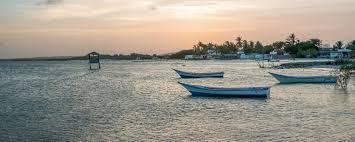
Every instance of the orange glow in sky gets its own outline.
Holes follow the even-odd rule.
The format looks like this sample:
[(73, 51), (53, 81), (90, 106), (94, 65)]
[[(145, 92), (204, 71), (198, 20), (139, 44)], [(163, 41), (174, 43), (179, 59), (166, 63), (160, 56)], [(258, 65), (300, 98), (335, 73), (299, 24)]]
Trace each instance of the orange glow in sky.
[(60, 56), (83, 55), (91, 51), (96, 51), (109, 54), (129, 53), (134, 52), (152, 54), (170, 53), (185, 49), (190, 49), (197, 41), (221, 43), (228, 40), (233, 41), (237, 36), (241, 36), (245, 39), (259, 41), (267, 44), (277, 40), (283, 40), (291, 33), (295, 33), (300, 39), (319, 38), (325, 43), (331, 44), (338, 40), (348, 41), (355, 39), (355, 13), (355, 0), (229, 0), (109, 0), (13, 0), (9, 1), (0, 1), (0, 58), (11, 58), (45, 56)]

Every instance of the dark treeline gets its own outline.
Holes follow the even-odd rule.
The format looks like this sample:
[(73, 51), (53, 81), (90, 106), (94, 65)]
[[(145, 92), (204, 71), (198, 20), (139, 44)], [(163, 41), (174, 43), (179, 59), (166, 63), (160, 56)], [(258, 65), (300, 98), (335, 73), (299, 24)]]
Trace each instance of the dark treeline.
[[(287, 53), (294, 57), (300, 58), (309, 57), (317, 57), (319, 50), (324, 47), (322, 44), (322, 40), (315, 38), (304, 41), (298, 39), (295, 34), (291, 33), (284, 41), (276, 41), (268, 45), (264, 45), (259, 41), (246, 40), (241, 37), (237, 37), (234, 41), (227, 41), (221, 44), (207, 43), (198, 42), (192, 49), (179, 51), (173, 54), (161, 55), (153, 55), (133, 53), (126, 55), (122, 54), (108, 55), (100, 55), (100, 59), (126, 60), (134, 60), (159, 59), (183, 59), (187, 55), (196, 55), (217, 54), (234, 54), (238, 52), (238, 51), (242, 51), (247, 54), (254, 53), (264, 54), (268, 54), (273, 51), (280, 55)], [(35, 58), (8, 59), (0, 59), (0, 61), (52, 61), (75, 60), (87, 60), (89, 56), (85, 56), (71, 57), (63, 57), (57, 58), (53, 57)], [(345, 44), (343, 41), (338, 41), (334, 43), (333, 47), (328, 47), (327, 51), (328, 50), (336, 50), (344, 48), (352, 50), (351, 55), (353, 57), (355, 57), (355, 40), (353, 40)]]
[(154, 55), (142, 54), (134, 53), (132, 53), (128, 55), (120, 54), (118, 55), (116, 54), (112, 56), (110, 55), (100, 55), (100, 58), (107, 59), (125, 60), (132, 60), (141, 59), (143, 60), (148, 59), (152, 59), (156, 57), (155, 53)]
[[(294, 57), (300, 57), (298, 58), (309, 57), (316, 57), (319, 51), (322, 47), (322, 40), (317, 38), (311, 39), (304, 41), (299, 40), (296, 35), (292, 33), (283, 41), (277, 41), (272, 43), (268, 45), (264, 45), (259, 41), (253, 42), (255, 41), (243, 39), (242, 37), (237, 37), (234, 42), (232, 41), (227, 41), (221, 44), (207, 43), (198, 42), (198, 44), (194, 45), (191, 50), (186, 50), (176, 53), (175, 56), (182, 57), (183, 54), (203, 55), (207, 54), (212, 51), (217, 54), (231, 54), (239, 52), (237, 51), (242, 51), (247, 54), (254, 53), (264, 54), (268, 54), (273, 51), (277, 52), (280, 56), (285, 53), (288, 53)], [(330, 50), (335, 50), (345, 48), (353, 50), (352, 54), (354, 55), (355, 47), (355, 39), (346, 44), (341, 41), (337, 41)]]
[[(122, 54), (116, 55), (118, 54), (112, 55), (102, 54), (100, 55), (100, 59), (104, 59), (121, 60), (132, 60), (141, 59), (143, 60), (148, 59), (152, 59), (156, 57), (155, 53), (154, 55), (142, 54), (134, 53), (132, 53), (128, 55)], [(88, 60), (88, 55), (84, 56), (72, 57), (71, 58), (59, 59), (60, 60)], [(50, 59), (43, 59), (46, 60), (52, 60)], [(52, 59), (55, 60), (57, 59)]]
[[(128, 55), (121, 54), (117, 55), (118, 54), (112, 55), (102, 54), (100, 55), (100, 59), (104, 59), (119, 60), (138, 60), (136, 59), (142, 60), (146, 60), (151, 59), (158, 58), (157, 55), (140, 54), (136, 53), (132, 53)], [(0, 61), (60, 61), (79, 60), (88, 60), (88, 55), (84, 55), (86, 56), (68, 57), (48, 57), (30, 58), (26, 58), (8, 59), (0, 59)]]

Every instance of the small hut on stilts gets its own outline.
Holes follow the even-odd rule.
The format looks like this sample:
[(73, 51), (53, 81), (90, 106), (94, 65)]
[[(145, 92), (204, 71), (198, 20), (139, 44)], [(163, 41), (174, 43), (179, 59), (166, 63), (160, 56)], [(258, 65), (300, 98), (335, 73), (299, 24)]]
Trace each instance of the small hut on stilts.
[[(100, 61), (100, 54), (96, 52), (92, 52), (88, 54), (90, 69), (91, 70), (96, 69), (100, 69), (101, 68)], [(98, 66), (98, 68), (93, 68), (92, 66), (93, 64), (97, 64)]]

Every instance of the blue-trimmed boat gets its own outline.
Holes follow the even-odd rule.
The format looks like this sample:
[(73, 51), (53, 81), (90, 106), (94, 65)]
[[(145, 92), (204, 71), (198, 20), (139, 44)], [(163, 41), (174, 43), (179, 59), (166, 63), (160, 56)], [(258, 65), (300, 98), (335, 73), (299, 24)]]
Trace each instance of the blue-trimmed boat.
[(223, 78), (224, 74), (224, 72), (218, 72), (202, 73), (195, 73), (182, 71), (174, 69), (173, 70), (182, 78)]
[(335, 76), (289, 76), (277, 74), (269, 72), (269, 74), (270, 74), (275, 78), (282, 84), (299, 83), (336, 83), (337, 81), (337, 77)]
[(270, 87), (259, 87), (239, 88), (225, 88), (209, 87), (196, 85), (192, 85), (179, 82), (178, 83), (180, 84), (192, 94), (192, 96), (200, 96), (219, 97), (268, 97), (270, 94)]

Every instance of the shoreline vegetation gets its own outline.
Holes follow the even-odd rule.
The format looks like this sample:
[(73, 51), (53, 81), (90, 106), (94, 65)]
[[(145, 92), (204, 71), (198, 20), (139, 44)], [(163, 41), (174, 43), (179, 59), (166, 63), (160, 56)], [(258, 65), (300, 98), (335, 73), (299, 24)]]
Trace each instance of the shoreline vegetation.
[[(61, 61), (80, 60), (89, 60), (88, 55), (84, 55), (86, 56), (71, 56), (53, 57), (43, 57), (25, 58), (6, 59), (0, 59), (0, 61)], [(155, 55), (141, 54), (133, 53), (129, 55), (123, 55), (125, 54), (116, 55), (118, 54), (112, 55), (100, 54), (100, 59), (119, 60), (149, 60), (159, 58)]]
[[(165, 59), (184, 59), (186, 55), (203, 56), (213, 55), (217, 55), (222, 56), (230, 54), (236, 54), (241, 52), (244, 54), (270, 54), (272, 51), (278, 55), (290, 55), (291, 58), (318, 58), (320, 51), (335, 51), (341, 49), (346, 49), (351, 50), (349, 58), (355, 57), (355, 40), (345, 43), (342, 41), (336, 41), (332, 47), (328, 44), (323, 44), (321, 40), (317, 38), (313, 38), (305, 41), (302, 41), (297, 38), (295, 34), (291, 33), (284, 41), (276, 41), (268, 45), (264, 45), (258, 41), (246, 40), (241, 37), (237, 37), (234, 42), (232, 41), (226, 41), (221, 44), (209, 43), (205, 43), (199, 42), (195, 45), (193, 45), (192, 49), (182, 50), (175, 53), (158, 55), (156, 54), (151, 55), (147, 54), (132, 53), (128, 55), (122, 54), (109, 55), (105, 54), (101, 54), (100, 57), (101, 59), (122, 60), (142, 60)], [(56, 61), (79, 60), (88, 60), (88, 55), (83, 56), (73, 56), (51, 57), (20, 58), (14, 59), (0, 59), (0, 61)]]
[(206, 43), (198, 42), (193, 48), (189, 50), (185, 50), (175, 53), (172, 57), (179, 58), (183, 58), (187, 55), (201, 56), (216, 55), (221, 55), (219, 56), (242, 53), (243, 54), (271, 54), (271, 53), (279, 55), (290, 55), (291, 58), (315, 58), (320, 57), (321, 52), (335, 52), (339, 50), (351, 50), (347, 58), (355, 57), (355, 40), (345, 43), (342, 41), (337, 41), (331, 47), (330, 44), (323, 44), (322, 40), (318, 38), (313, 38), (303, 41), (301, 41), (293, 32), (283, 41), (276, 41), (270, 44), (265, 45), (259, 41), (247, 40), (241, 37), (237, 37), (234, 41), (226, 41), (221, 44), (210, 43), (212, 42)]

